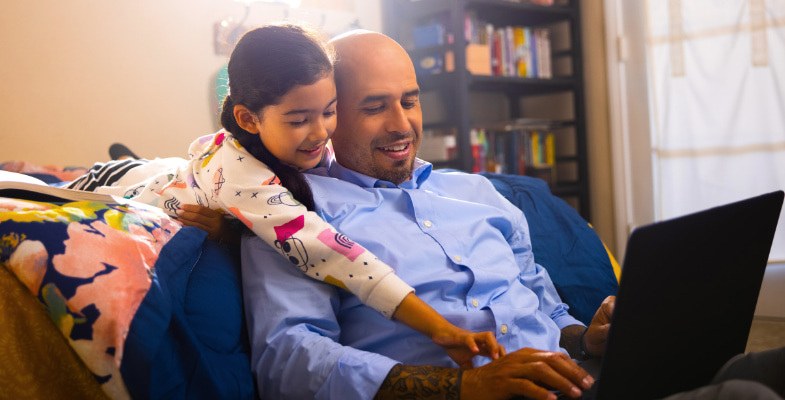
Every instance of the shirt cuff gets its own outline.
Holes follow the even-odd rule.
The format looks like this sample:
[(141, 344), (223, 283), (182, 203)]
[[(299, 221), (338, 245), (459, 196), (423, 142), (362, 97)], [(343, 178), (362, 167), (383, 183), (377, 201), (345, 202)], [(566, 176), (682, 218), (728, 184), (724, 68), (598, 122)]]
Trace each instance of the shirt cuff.
[(574, 325), (578, 325), (586, 327), (586, 325), (581, 322), (568, 314), (562, 315), (553, 319), (557, 326), (561, 330), (568, 326)]
[(382, 278), (368, 295), (367, 299), (363, 300), (363, 303), (379, 312), (387, 319), (392, 319), (393, 315), (405, 297), (409, 294), (414, 292), (414, 289), (402, 280), (396, 274), (391, 272)]

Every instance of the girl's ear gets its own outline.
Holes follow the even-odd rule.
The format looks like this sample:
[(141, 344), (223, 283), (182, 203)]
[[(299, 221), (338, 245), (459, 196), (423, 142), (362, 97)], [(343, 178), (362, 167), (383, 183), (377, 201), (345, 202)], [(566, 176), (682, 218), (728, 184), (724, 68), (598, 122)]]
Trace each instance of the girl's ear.
[(246, 131), (252, 134), (259, 134), (260, 130), (257, 123), (257, 119), (254, 114), (249, 111), (245, 106), (239, 105), (235, 105), (233, 111), (234, 117), (239, 126)]

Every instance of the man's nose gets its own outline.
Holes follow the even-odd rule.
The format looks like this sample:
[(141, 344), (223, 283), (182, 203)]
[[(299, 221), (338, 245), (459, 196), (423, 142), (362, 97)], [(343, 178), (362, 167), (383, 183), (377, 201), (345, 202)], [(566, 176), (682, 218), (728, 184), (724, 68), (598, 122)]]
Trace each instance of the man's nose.
[(411, 131), (412, 127), (407, 116), (406, 110), (399, 104), (393, 107), (392, 106), (390, 113), (388, 113), (386, 120), (386, 128), (388, 132), (392, 132), (407, 133)]

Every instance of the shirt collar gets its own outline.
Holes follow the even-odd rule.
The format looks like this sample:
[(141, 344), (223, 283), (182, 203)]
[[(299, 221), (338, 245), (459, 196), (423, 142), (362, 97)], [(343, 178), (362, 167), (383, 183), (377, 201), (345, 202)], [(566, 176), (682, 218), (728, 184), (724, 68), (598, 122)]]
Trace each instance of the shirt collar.
[(416, 158), (414, 164), (414, 170), (412, 174), (412, 179), (404, 182), (397, 186), (391, 182), (377, 179), (349, 169), (340, 165), (337, 161), (333, 160), (329, 168), (329, 176), (358, 185), (359, 186), (369, 188), (392, 188), (396, 187), (410, 189), (415, 189), (420, 187), (428, 178), (432, 170), (432, 164), (423, 160)]

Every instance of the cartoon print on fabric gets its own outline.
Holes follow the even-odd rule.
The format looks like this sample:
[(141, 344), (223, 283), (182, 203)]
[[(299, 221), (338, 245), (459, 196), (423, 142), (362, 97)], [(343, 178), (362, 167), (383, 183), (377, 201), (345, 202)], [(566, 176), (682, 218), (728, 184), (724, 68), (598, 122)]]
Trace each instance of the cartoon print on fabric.
[(212, 200), (216, 202), (218, 198), (223, 185), (226, 181), (223, 175), (223, 168), (222, 166), (218, 168), (213, 177), (213, 181)]
[(202, 164), (202, 168), (206, 167), (211, 160), (214, 155), (220, 148), (224, 140), (225, 136), (225, 132), (220, 132), (214, 136), (214, 141), (212, 145), (205, 150), (204, 154), (201, 155), (200, 159), (203, 160)]
[(331, 249), (343, 255), (353, 262), (362, 254), (365, 252), (365, 249), (353, 242), (346, 236), (340, 233), (334, 233), (328, 229), (326, 229), (320, 233), (317, 238)]
[(136, 186), (128, 190), (124, 193), (123, 197), (127, 199), (131, 199), (136, 197), (140, 195), (145, 187), (145, 186), (146, 185), (143, 184)]
[(308, 268), (307, 264), (308, 260), (308, 255), (302, 241), (293, 235), (304, 227), (304, 216), (301, 215), (296, 218), (282, 225), (274, 227), (277, 239), (274, 243), (275, 245), (287, 259), (304, 272), (307, 272)]
[(164, 201), (164, 209), (171, 215), (179, 215), (178, 213), (181, 203), (177, 198), (173, 197)]
[(170, 188), (186, 188), (187, 184), (181, 179), (179, 174), (176, 174), (173, 179), (170, 174), (169, 177), (169, 182), (161, 188), (160, 192), (156, 194), (160, 195), (165, 191)]
[(277, 175), (272, 175), (274, 176), (267, 180), (265, 180), (262, 184), (263, 186), (272, 185), (281, 185), (281, 182)]
[(292, 207), (301, 205), (301, 203), (296, 200), (293, 196), (291, 192), (287, 191), (271, 197), (267, 201), (267, 205), (281, 205), (292, 206)]
[(200, 188), (193, 175), (189, 174), (187, 178), (187, 183), (192, 189), (194, 193), (194, 197), (197, 204), (203, 207), (210, 208), (208, 198), (205, 192)]

